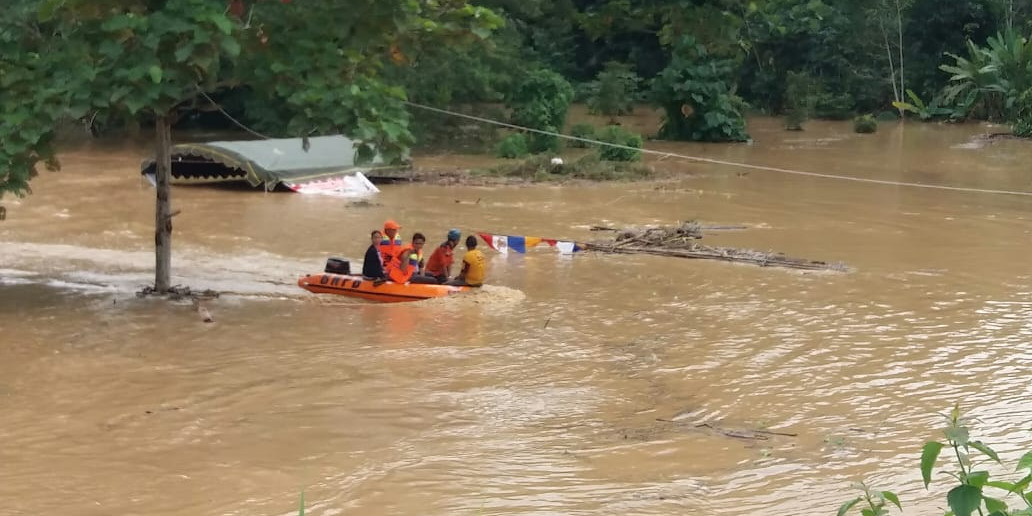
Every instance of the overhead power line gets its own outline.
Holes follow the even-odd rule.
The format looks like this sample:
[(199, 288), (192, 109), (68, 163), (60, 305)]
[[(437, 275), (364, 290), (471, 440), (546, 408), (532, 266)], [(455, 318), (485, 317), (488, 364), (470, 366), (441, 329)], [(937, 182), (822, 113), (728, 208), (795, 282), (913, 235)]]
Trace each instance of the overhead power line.
[(1011, 195), (1032, 197), (1032, 192), (977, 188), (866, 178), (813, 172), (735, 162), (634, 147), (591, 139), (531, 128), (491, 119), (405, 101), (409, 106), (429, 111), (523, 131), (558, 137), (563, 139), (616, 148), (637, 151), (647, 154), (670, 158), (676, 158), (719, 165), (786, 174), (882, 185), (977, 193)]

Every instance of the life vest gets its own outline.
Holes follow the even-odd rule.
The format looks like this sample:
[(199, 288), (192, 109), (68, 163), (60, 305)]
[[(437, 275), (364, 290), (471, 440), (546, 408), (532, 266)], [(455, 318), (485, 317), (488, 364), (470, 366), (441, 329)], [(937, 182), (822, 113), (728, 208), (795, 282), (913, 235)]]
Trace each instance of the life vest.
[(390, 264), (401, 249), (403, 245), (403, 241), (400, 234), (396, 234), (393, 243), (390, 238), (384, 233), (380, 246), (380, 251), (382, 259), (382, 262), (386, 268)]
[(436, 277), (448, 276), (454, 260), (453, 255), (453, 247), (447, 242), (437, 248), (431, 255), (426, 264), (424, 274)]
[[(422, 251), (416, 251), (413, 247), (409, 246), (401, 250), (394, 258), (387, 274), (394, 283), (404, 283), (409, 281), (413, 275), (418, 269), (420, 261), (422, 261)], [(403, 272), (400, 267), (406, 260), (408, 264), (407, 270)]]

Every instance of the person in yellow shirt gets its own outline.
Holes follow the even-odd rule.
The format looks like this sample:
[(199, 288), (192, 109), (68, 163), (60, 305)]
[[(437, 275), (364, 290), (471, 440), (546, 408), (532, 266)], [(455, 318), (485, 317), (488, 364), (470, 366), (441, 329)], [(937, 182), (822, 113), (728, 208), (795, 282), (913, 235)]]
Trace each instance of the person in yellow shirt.
[(477, 241), (475, 236), (470, 235), (466, 239), (465, 243), (467, 250), (463, 258), (463, 264), (461, 272), (454, 281), (447, 283), (451, 285), (478, 287), (482, 286), (486, 276), (486, 258), (480, 250), (476, 249)]

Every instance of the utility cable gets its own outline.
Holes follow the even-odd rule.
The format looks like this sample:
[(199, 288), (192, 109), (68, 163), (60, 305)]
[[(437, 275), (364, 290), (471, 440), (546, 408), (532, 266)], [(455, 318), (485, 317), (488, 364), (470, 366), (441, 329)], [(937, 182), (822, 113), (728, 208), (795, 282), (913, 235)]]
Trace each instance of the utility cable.
[(206, 99), (224, 116), (240, 128), (252, 134), (253, 135), (263, 139), (273, 139), (270, 137), (253, 130), (237, 120), (228, 113), (215, 101), (205, 92), (202, 90), (198, 89), (198, 92)]
[(549, 131), (541, 130), (476, 116), (404, 101), (409, 106), (437, 113), (464, 118), (484, 123), (576, 141), (597, 145), (635, 151), (668, 158), (676, 158), (706, 163), (794, 175), (885, 185), (963, 192), (1025, 196), (1032, 197), (1032, 192), (995, 189), (988, 189), (875, 179), (804, 171), (775, 167), (755, 165), (647, 149), (606, 142)]

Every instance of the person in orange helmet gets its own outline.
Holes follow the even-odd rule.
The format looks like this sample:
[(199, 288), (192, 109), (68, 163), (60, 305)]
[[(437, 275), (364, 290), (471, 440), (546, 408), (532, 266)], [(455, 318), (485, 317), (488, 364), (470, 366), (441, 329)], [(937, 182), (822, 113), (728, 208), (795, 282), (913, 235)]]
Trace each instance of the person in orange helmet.
[(401, 226), (393, 220), (389, 219), (384, 223), (383, 234), (379, 249), (382, 259), (382, 264), (386, 267), (393, 262), (395, 257), (401, 250), (403, 246), (403, 241), (399, 232)]

